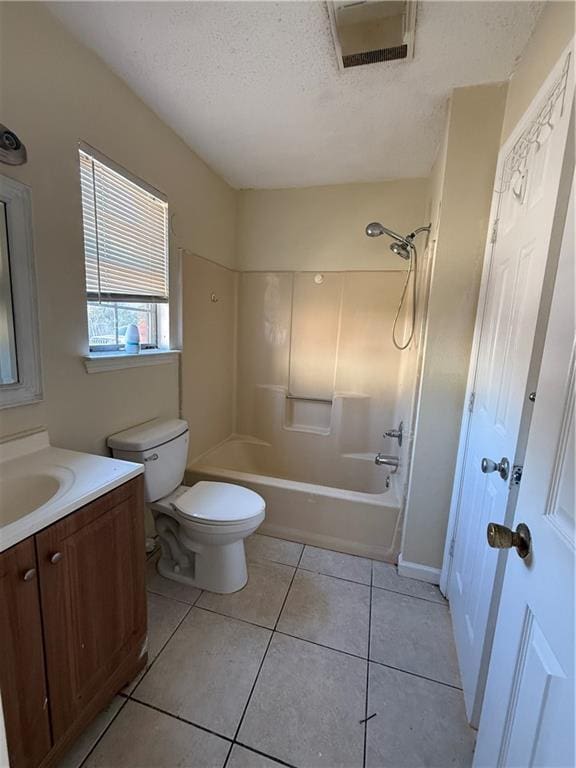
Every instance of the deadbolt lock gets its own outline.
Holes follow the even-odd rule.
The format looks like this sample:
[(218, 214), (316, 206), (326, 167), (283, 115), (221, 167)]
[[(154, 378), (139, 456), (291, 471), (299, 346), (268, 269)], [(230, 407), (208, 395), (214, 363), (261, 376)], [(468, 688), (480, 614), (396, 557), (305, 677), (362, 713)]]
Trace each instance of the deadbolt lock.
[(510, 468), (509, 460), (504, 456), (498, 463), (488, 458), (483, 458), (481, 462), (481, 470), (485, 475), (493, 472), (497, 472), (503, 480), (507, 480), (509, 476)]
[(514, 531), (507, 527), (496, 523), (489, 523), (487, 527), (487, 539), (490, 547), (499, 549), (503, 549), (515, 547), (518, 554), (522, 559), (526, 558), (531, 549), (531, 536), (529, 528), (521, 522)]

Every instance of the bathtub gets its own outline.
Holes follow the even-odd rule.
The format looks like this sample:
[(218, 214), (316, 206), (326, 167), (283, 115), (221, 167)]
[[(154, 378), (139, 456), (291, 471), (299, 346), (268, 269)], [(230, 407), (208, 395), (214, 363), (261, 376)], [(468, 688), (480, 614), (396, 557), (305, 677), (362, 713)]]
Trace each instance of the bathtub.
[(192, 485), (200, 480), (224, 481), (239, 484), (257, 491), (266, 500), (266, 519), (259, 531), (264, 534), (395, 563), (400, 541), (400, 504), (394, 478), (385, 467), (376, 467), (373, 453), (343, 454), (326, 462), (316, 450), (308, 457), (305, 450), (298, 455), (282, 456), (269, 444), (250, 438), (233, 436), (189, 465), (186, 472), (186, 483)]

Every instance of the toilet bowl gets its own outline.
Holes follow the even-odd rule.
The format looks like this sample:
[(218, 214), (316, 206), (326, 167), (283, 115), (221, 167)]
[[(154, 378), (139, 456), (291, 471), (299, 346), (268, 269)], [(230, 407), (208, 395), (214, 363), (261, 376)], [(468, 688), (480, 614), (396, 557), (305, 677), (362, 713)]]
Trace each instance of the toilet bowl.
[(188, 425), (184, 420), (175, 419), (166, 421), (155, 420), (111, 436), (107, 442), (116, 458), (141, 462), (144, 466), (145, 498), (152, 513), (161, 547), (161, 555), (157, 565), (159, 573), (167, 578), (205, 590), (221, 593), (231, 593), (244, 587), (248, 579), (244, 546), (244, 539), (256, 530), (265, 518), (265, 503), (260, 495), (249, 489), (229, 483), (201, 481), (190, 487), (181, 485), (186, 465), (188, 438)]
[(162, 553), (158, 563), (158, 571), (164, 576), (214, 592), (229, 593), (241, 589), (248, 581), (244, 545), (244, 539), (255, 531), (265, 518), (265, 502), (259, 495), (248, 489), (227, 483), (201, 481), (190, 488), (181, 486), (171, 495), (151, 505), (157, 531), (162, 544)]

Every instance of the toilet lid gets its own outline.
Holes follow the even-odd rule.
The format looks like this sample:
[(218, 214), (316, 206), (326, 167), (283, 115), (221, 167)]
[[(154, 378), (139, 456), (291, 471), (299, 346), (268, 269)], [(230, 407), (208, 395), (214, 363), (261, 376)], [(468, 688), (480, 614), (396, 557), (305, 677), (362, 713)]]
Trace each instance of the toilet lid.
[(234, 484), (208, 481), (200, 481), (185, 492), (173, 502), (177, 510), (185, 516), (201, 521), (213, 523), (224, 523), (239, 522), (256, 516), (265, 510), (265, 503), (263, 498), (254, 491)]

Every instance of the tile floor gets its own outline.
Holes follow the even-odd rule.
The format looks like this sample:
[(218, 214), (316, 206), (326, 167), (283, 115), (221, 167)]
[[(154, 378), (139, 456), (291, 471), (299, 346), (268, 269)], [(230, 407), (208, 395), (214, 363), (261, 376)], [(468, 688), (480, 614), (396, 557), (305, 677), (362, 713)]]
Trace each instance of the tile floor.
[(68, 753), (60, 768), (272, 768), (281, 764), (298, 768), (404, 768), (470, 766), (475, 734), (466, 723), (447, 603), (435, 586), (399, 577), (394, 566), (256, 534), (246, 541), (250, 580), (244, 590), (229, 596), (210, 594), (159, 577), (152, 559), (148, 564), (149, 636), (149, 666), (97, 718)]

